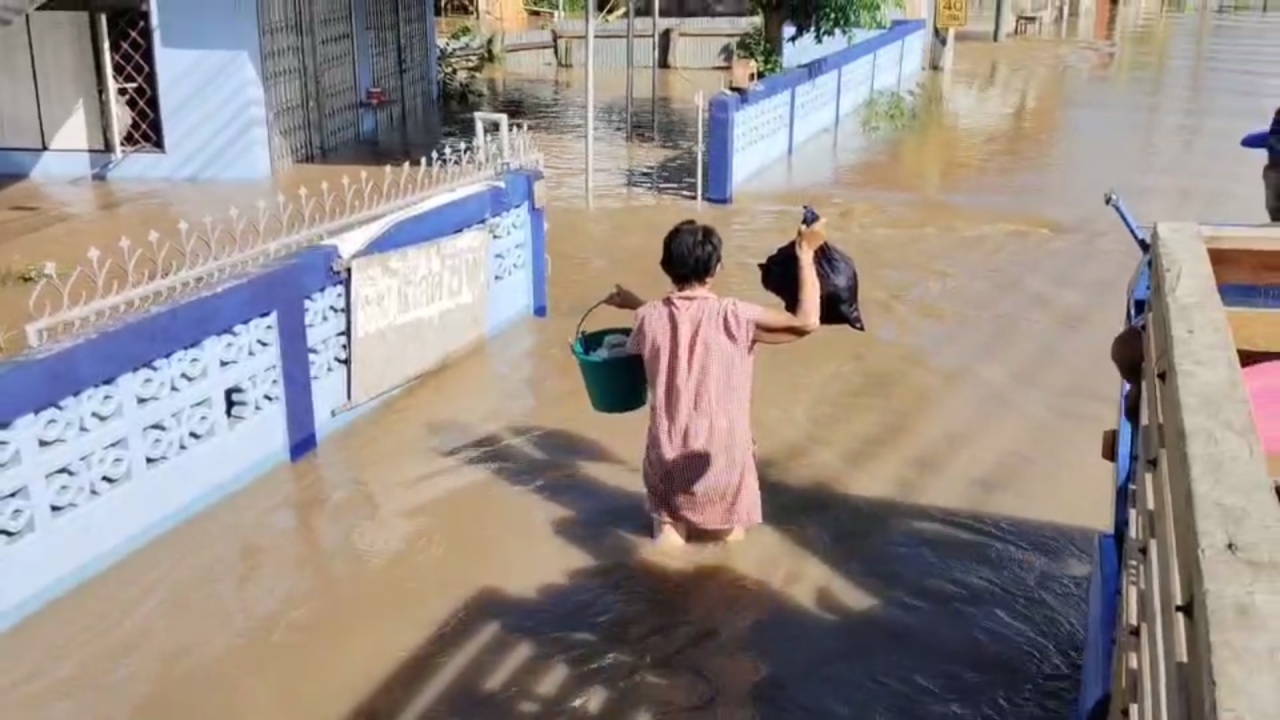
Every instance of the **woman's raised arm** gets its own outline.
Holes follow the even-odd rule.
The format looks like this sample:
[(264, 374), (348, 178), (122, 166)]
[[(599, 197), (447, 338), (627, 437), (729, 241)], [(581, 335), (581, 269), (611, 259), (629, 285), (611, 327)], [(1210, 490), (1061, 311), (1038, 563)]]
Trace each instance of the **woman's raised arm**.
[(795, 313), (773, 308), (762, 308), (756, 319), (755, 341), (764, 344), (784, 344), (808, 335), (820, 327), (820, 286), (816, 270), (815, 253), (825, 242), (825, 221), (820, 220), (812, 226), (801, 226), (795, 240), (798, 274), (798, 301)]

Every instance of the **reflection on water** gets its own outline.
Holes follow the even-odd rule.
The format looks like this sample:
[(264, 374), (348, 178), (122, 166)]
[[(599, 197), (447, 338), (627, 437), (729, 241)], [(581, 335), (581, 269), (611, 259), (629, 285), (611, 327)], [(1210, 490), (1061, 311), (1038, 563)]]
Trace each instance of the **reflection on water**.
[(583, 310), (618, 279), (651, 296), (662, 291), (655, 247), (665, 228), (695, 212), (690, 203), (632, 180), (688, 151), (697, 116), (685, 98), (717, 84), (713, 76), (667, 74), (660, 89), (658, 139), (625, 146), (621, 93), (601, 89), (595, 209), (582, 207), (581, 92), (572, 78), (497, 79), (497, 107), (529, 119), (551, 166), (552, 312), (403, 393), (330, 440), (311, 460), (279, 470), (125, 561), (0, 639), (0, 686), (6, 717), (166, 720), (320, 718), (839, 718), (1036, 720), (1068, 716), (1076, 687), (1091, 533), (1111, 515), (1106, 465), (1096, 459), (1097, 435), (1115, 416), (1114, 381), (1106, 353), (1133, 261), (1132, 245), (1099, 201), (1113, 184), (1142, 218), (1263, 219), (1258, 156), (1236, 148), (1237, 137), (1267, 121), (1280, 90), (1280, 20), (1245, 14), (1157, 16), (1125, 4), (1105, 23), (1081, 22), (1074, 39), (962, 44), (938, 107), (899, 137), (865, 140), (849, 129), (816, 140), (770, 170), (731, 207), (702, 210), (728, 238), (720, 289), (766, 303), (753, 265), (792, 231), (801, 204), (813, 204), (830, 219), (836, 241), (858, 257), (869, 333), (826, 331), (791, 347), (760, 350), (754, 404), (768, 523), (741, 545), (659, 555), (644, 544), (638, 464), (644, 417), (590, 415), (565, 342)]

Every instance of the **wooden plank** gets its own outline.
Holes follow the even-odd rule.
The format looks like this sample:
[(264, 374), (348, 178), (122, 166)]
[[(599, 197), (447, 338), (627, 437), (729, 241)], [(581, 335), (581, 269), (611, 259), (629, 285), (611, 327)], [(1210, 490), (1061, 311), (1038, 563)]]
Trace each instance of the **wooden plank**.
[(1280, 253), (1273, 250), (1245, 249), (1223, 247), (1209, 249), (1209, 256), (1214, 274), (1218, 284), (1227, 284), (1269, 286), (1280, 285)]
[(1253, 352), (1280, 352), (1280, 310), (1245, 308), (1227, 308), (1226, 312), (1235, 346), (1238, 351)]
[[(1151, 506), (1154, 544), (1158, 546), (1150, 559), (1156, 568), (1161, 585), (1160, 606), (1160, 630), (1163, 652), (1160, 660), (1166, 680), (1166, 717), (1172, 720), (1184, 720), (1188, 717), (1181, 669), (1186, 661), (1186, 644), (1182, 616), (1176, 609), (1190, 593), (1185, 575), (1179, 569), (1179, 549), (1193, 540), (1193, 536), (1180, 535), (1173, 515), (1169, 489), (1169, 466), (1162, 428), (1165, 420), (1162, 404), (1162, 384), (1155, 363), (1145, 363), (1144, 368), (1144, 393), (1146, 397), (1144, 428), (1149, 444), (1145, 454), (1153, 459), (1151, 471), (1143, 476), (1143, 481), (1149, 483), (1148, 500)], [(1147, 356), (1153, 356), (1162, 325), (1158, 316), (1149, 320), (1146, 336)]]
[(1200, 232), (1206, 247), (1249, 247), (1280, 250), (1280, 225), (1270, 224), (1256, 224), (1252, 225), (1200, 225)]
[(1187, 518), (1181, 527), (1197, 546), (1190, 558), (1191, 587), (1195, 589), (1190, 608), (1194, 632), (1188, 639), (1188, 653), (1204, 660), (1199, 679), (1192, 677), (1189, 716), (1197, 720), (1270, 720), (1280, 707), (1280, 685), (1273, 677), (1280, 660), (1280, 506), (1275, 497), (1252, 420), (1227, 317), (1218, 294), (1216, 277), (1198, 225), (1182, 223), (1158, 223), (1153, 234), (1153, 303), (1166, 324), (1157, 341), (1166, 344), (1169, 360), (1165, 390), (1166, 456), (1171, 465), (1171, 490), (1184, 495)]
[(1166, 662), (1165, 615), (1168, 611), (1161, 563), (1164, 551), (1160, 529), (1156, 524), (1148, 461), (1156, 456), (1157, 448), (1152, 448), (1149, 403), (1140, 409), (1139, 451), (1141, 459), (1136, 478), (1136, 503), (1138, 514), (1142, 519), (1142, 545), (1145, 549), (1140, 573), (1142, 597), (1139, 603), (1143, 649), (1140, 657), (1143, 668), (1143, 691), (1144, 717), (1166, 720), (1170, 717), (1168, 678)]
[[(1168, 447), (1184, 448), (1184, 427), (1179, 420), (1181, 411), (1176, 393), (1167, 392), (1169, 345), (1169, 328), (1165, 313), (1167, 308), (1163, 306), (1151, 308), (1148, 339), (1152, 345), (1161, 347), (1159, 353), (1165, 360), (1164, 381), (1157, 372), (1149, 390), (1157, 399), (1162, 417), (1166, 419), (1164, 437), (1165, 451), (1161, 459), (1164, 467), (1164, 489), (1169, 502), (1169, 517), (1172, 533), (1183, 540), (1175, 545), (1179, 570), (1179, 601), (1185, 609), (1191, 605), (1200, 588), (1194, 584), (1198, 560), (1195, 552), (1198, 543), (1190, 507), (1188, 471), (1181, 453), (1168, 453)], [(1180, 698), (1192, 718), (1210, 717), (1196, 714), (1193, 708), (1202, 708), (1209, 693), (1209, 667), (1206, 652), (1198, 649), (1205, 645), (1205, 627), (1192, 624), (1190, 615), (1184, 611), (1180, 616), (1180, 655), (1185, 661), (1182, 667), (1183, 686)], [(1192, 635), (1201, 632), (1193, 642)]]

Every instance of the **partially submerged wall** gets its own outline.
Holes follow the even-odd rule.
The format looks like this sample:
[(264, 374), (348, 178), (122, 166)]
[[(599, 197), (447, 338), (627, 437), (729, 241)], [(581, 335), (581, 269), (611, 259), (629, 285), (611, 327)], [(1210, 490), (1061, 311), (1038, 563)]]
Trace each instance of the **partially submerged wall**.
[[(303, 457), (322, 437), (378, 397), (494, 335), (525, 316), (546, 313), (545, 217), (536, 189), (541, 172), (514, 169), (494, 182), (484, 182), (415, 204), (194, 297), (148, 312), (88, 337), (0, 364), (0, 630), (281, 462)], [(376, 373), (389, 350), (350, 332), (360, 314), (381, 313), (384, 332), (432, 330), (415, 341), (422, 352), (392, 377)], [(480, 261), (469, 264), (403, 261), (424, 248), (449, 246), (467, 236)], [(397, 287), (348, 271), (372, 262), (400, 271), (390, 278)], [(389, 295), (395, 298), (386, 308), (353, 305), (352, 298)], [(366, 376), (352, 403), (352, 377)], [(435, 345), (448, 347), (448, 352), (427, 352)]]

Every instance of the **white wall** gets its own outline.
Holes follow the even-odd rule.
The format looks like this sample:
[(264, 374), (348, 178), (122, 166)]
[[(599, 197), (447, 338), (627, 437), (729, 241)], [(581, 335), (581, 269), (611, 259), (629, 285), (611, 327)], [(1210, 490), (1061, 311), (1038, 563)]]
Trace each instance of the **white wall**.
[(28, 33), (26, 23), (20, 20), (16, 24), (0, 27), (0, 148), (39, 149), (43, 147)]
[(38, 11), (28, 15), (42, 130), (47, 148), (53, 150), (101, 150), (106, 148), (89, 13)]

